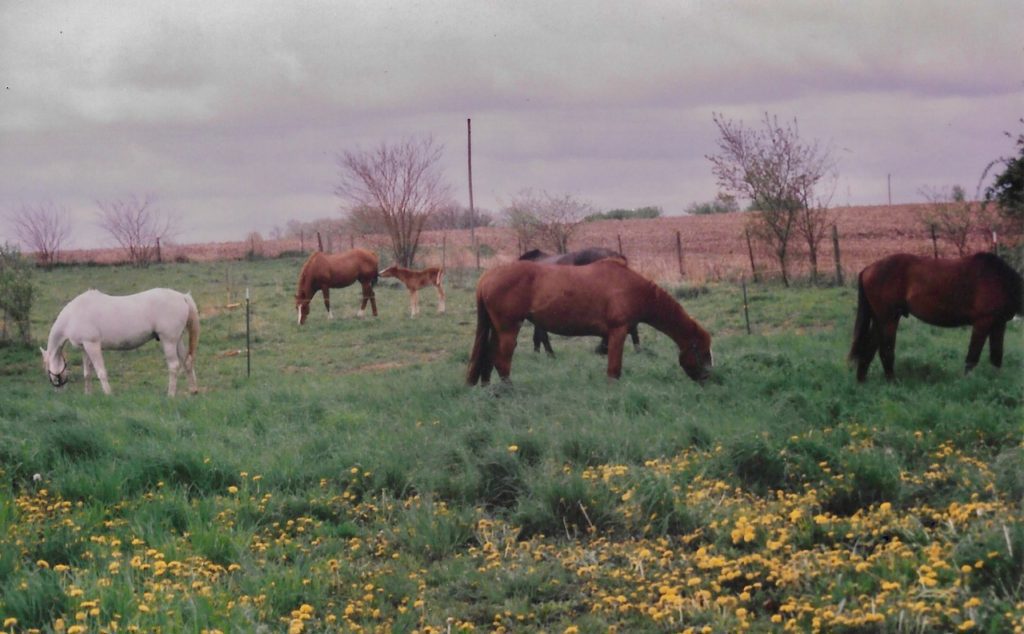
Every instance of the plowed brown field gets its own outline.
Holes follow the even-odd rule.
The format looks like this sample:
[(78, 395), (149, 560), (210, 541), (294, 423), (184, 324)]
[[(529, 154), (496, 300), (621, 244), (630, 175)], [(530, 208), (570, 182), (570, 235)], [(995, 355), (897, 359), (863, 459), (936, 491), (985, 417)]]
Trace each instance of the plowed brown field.
[[(683, 279), (694, 283), (751, 277), (751, 259), (743, 229), (748, 214), (734, 213), (702, 216), (673, 216), (647, 220), (605, 221), (584, 224), (574, 236), (570, 247), (601, 246), (623, 251), (634, 268), (655, 279), (670, 281)], [(931, 237), (919, 219), (926, 205), (841, 207), (831, 211), (838, 231), (841, 265), (847, 278), (881, 256), (900, 251), (928, 255), (934, 253)], [(215, 261), (244, 258), (251, 251), (268, 258), (290, 251), (307, 251), (316, 247), (315, 237), (306, 236), (304, 240), (294, 239), (227, 242), (164, 246), (163, 260)], [(426, 265), (444, 265), (451, 269), (475, 265), (469, 230), (425, 231), (421, 238), (420, 259)], [(514, 232), (509, 228), (491, 227), (476, 230), (481, 249), (481, 266), (485, 268), (517, 259), (520, 247)], [(342, 250), (352, 245), (373, 249), (381, 254), (382, 265), (389, 260), (388, 240), (384, 235), (325, 236), (327, 250)], [(63, 254), (65, 260), (113, 263), (124, 259), (121, 250), (75, 250)], [(836, 272), (831, 234), (820, 244), (819, 271), (830, 278)], [(797, 277), (810, 273), (806, 248), (794, 239), (790, 275)], [(777, 265), (769, 253), (754, 244), (754, 262), (761, 276), (777, 275)], [(971, 239), (970, 251), (990, 249), (991, 236), (979, 231)], [(956, 257), (954, 246), (938, 240), (939, 256)]]

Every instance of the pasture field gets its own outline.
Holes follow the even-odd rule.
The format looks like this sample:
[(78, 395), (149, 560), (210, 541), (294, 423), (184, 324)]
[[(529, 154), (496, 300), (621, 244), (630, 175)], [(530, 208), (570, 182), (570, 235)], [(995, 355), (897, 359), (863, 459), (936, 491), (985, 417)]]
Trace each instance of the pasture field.
[[(552, 338), (556, 359), (533, 353), (525, 326), (508, 385), (467, 388), (463, 376), (475, 326), (474, 273), (448, 273), (448, 314), (434, 315), (435, 294), (421, 292), (421, 317), (411, 320), (405, 289), (383, 279), (376, 289), (381, 317), (356, 320), (357, 287), (332, 292), (335, 321), (328, 322), (318, 295), (305, 327), (296, 326), (292, 296), (301, 258), (160, 265), (143, 270), (83, 265), (39, 273), (32, 332), (41, 344), (61, 305), (90, 286), (117, 295), (162, 285), (193, 293), (203, 318), (197, 365), (201, 394), (167, 399), (165, 363), (156, 345), (105, 355), (114, 396), (82, 394), (80, 351), (69, 353), (76, 378), (61, 392), (48, 386), (36, 349), (0, 348), (0, 620), (4, 632), (456, 632), (1011, 631), (1024, 629), (1024, 382), (1024, 326), (1010, 323), (1004, 369), (996, 371), (984, 360), (970, 376), (961, 375), (968, 334), (905, 320), (898, 336), (895, 383), (886, 384), (876, 363), (866, 385), (857, 385), (846, 362), (856, 294), (853, 288), (749, 288), (754, 335), (745, 334), (739, 288), (728, 285), (669, 288), (714, 338), (715, 374), (703, 388), (685, 378), (670, 340), (642, 324), (640, 352), (627, 345), (622, 381), (609, 384), (592, 339)], [(247, 282), (252, 295), (252, 377), (246, 374), (244, 294)]]

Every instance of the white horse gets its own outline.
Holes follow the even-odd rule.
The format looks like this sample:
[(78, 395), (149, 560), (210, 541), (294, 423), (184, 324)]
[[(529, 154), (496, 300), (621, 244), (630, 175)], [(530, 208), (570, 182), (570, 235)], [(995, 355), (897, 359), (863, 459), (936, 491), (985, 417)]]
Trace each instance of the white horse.
[[(196, 305), (190, 294), (164, 288), (157, 288), (126, 296), (109, 296), (97, 290), (88, 290), (70, 301), (60, 312), (51, 328), (46, 349), (41, 349), (44, 366), (53, 387), (61, 387), (68, 382), (68, 366), (63, 347), (66, 342), (84, 349), (83, 357), (85, 392), (91, 394), (91, 376), (93, 369), (100, 380), (104, 393), (109, 395), (111, 391), (102, 355), (102, 348), (123, 350), (134, 349), (155, 338), (163, 348), (169, 372), (168, 396), (175, 396), (178, 374), (183, 366), (187, 372), (191, 394), (198, 391), (194, 364), (199, 335), (199, 317)], [(183, 336), (186, 327), (189, 334), (189, 346), (186, 354)]]

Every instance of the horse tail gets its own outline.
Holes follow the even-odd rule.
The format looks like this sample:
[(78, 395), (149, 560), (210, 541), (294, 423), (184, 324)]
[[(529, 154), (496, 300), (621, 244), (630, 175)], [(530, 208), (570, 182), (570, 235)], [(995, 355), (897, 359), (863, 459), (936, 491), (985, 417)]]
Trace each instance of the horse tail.
[(186, 293), (184, 296), (188, 309), (188, 317), (186, 322), (186, 326), (188, 330), (189, 340), (188, 351), (186, 357), (186, 367), (193, 367), (195, 360), (195, 355), (199, 340), (200, 330), (199, 313), (195, 302), (190, 293)]
[(848, 358), (850, 362), (858, 362), (865, 354), (865, 349), (868, 345), (873, 318), (873, 314), (864, 289), (863, 278), (863, 271), (858, 277), (858, 297), (853, 339)]
[(487, 361), (486, 357), (489, 353), (489, 341), (493, 325), (482, 298), (478, 291), (477, 298), (477, 328), (473, 347), (470, 358), (466, 381), (468, 385), (477, 385)]

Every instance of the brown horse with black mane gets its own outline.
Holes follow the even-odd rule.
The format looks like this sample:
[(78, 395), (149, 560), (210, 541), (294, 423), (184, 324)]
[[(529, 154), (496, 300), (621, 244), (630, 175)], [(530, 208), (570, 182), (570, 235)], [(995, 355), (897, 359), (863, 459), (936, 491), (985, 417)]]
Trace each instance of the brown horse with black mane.
[(892, 380), (897, 326), (901, 317), (912, 315), (929, 324), (942, 327), (973, 326), (964, 371), (969, 373), (978, 363), (985, 340), (989, 340), (990, 361), (996, 367), (1001, 367), (1006, 323), (1022, 311), (1022, 277), (1011, 266), (994, 254), (978, 253), (971, 256), (952, 260), (925, 258), (909, 254), (891, 255), (868, 266), (859, 274), (857, 314), (849, 360), (857, 364), (857, 381), (863, 381), (877, 351), (887, 379)]
[(445, 294), (443, 288), (444, 268), (432, 267), (421, 270), (414, 270), (392, 265), (380, 272), (379, 276), (399, 279), (405, 286), (410, 294), (410, 316), (415, 317), (419, 312), (418, 290), (433, 285), (438, 292), (438, 313), (445, 313)]
[(712, 366), (711, 337), (669, 294), (652, 282), (628, 268), (619, 259), (606, 259), (584, 266), (547, 266), (527, 261), (519, 261), (487, 271), (477, 285), (477, 329), (467, 375), (467, 384), (489, 383), (492, 370), (496, 368), (503, 381), (508, 379), (519, 330), (525, 319), (548, 331), (569, 336), (608, 336), (608, 377), (618, 379), (621, 374), (624, 342), (630, 327), (639, 322), (646, 323), (670, 337), (679, 348), (679, 363), (691, 379), (701, 382), (708, 378)]
[(326, 254), (321, 251), (314, 252), (307, 260), (300, 271), (295, 299), (299, 325), (303, 325), (309, 313), (309, 304), (317, 291), (322, 292), (324, 304), (329, 318), (334, 319), (330, 307), (329, 289), (346, 287), (359, 280), (362, 287), (362, 297), (358, 317), (363, 316), (367, 302), (371, 304), (373, 316), (378, 316), (373, 286), (378, 277), (378, 258), (373, 252), (357, 248), (337, 254)]

